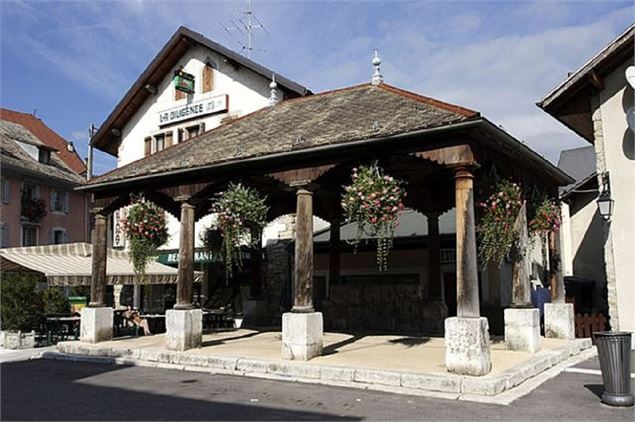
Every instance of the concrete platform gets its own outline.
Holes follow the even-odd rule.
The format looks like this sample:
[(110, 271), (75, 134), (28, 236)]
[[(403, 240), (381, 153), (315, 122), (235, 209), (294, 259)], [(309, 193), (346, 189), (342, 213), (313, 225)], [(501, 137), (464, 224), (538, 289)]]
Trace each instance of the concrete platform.
[(488, 375), (477, 377), (448, 374), (444, 365), (445, 346), (442, 338), (391, 335), (387, 336), (325, 333), (323, 355), (306, 362), (284, 361), (281, 355), (281, 332), (242, 330), (203, 335), (202, 347), (183, 352), (167, 351), (165, 335), (120, 339), (94, 344), (75, 341), (58, 343), (58, 354), (45, 357), (75, 360), (88, 359), (112, 363), (167, 367), (189, 370), (345, 386), (359, 388), (369, 388), (408, 394), (427, 392), (445, 393), (450, 398), (457, 395), (494, 396), (512, 388), (591, 347), (590, 339), (567, 340), (543, 339), (541, 352), (535, 354), (505, 350), (504, 340), (493, 341), (491, 345), (492, 370)]

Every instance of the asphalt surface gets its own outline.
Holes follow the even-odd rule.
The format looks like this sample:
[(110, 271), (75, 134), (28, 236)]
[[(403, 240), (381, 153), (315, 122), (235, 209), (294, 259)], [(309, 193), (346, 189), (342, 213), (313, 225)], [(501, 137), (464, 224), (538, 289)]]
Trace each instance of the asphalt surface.
[(44, 360), (39, 360), (1, 363), (0, 420), (7, 420), (363, 420), (451, 420), (456, 421), (521, 420), (635, 421), (635, 409), (611, 408), (601, 404), (602, 381), (600, 376), (574, 373), (563, 373), (547, 382), (531, 393), (507, 406), (501, 406), (324, 386), (152, 368)]

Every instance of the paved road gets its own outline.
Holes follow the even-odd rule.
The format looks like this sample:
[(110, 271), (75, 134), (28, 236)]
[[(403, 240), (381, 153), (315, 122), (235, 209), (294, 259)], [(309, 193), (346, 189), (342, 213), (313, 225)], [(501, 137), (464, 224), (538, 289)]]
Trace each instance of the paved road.
[(509, 406), (503, 406), (390, 394), (377, 392), (294, 383), (150, 368), (43, 360), (32, 360), (1, 364), (1, 420), (359, 420), (363, 419), (386, 420), (459, 420), (464, 421), (519, 420), (635, 421), (635, 410), (610, 408), (600, 404), (601, 377), (591, 374), (563, 373)]

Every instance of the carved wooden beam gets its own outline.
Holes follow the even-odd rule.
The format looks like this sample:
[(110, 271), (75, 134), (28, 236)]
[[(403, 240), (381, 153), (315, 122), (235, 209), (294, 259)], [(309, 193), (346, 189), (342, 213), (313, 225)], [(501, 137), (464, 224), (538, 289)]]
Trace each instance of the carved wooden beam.
[(93, 213), (107, 216), (116, 210), (130, 203), (130, 194), (124, 194), (126, 195), (103, 197), (101, 197), (94, 195), (93, 196), (91, 208)]
[(322, 165), (324, 166), (311, 167), (278, 172), (268, 174), (268, 176), (273, 178), (291, 187), (307, 185), (313, 182), (323, 175), (336, 165)]
[(444, 147), (432, 150), (426, 151), (415, 152), (414, 155), (421, 158), (432, 161), (445, 166), (452, 167), (469, 167), (478, 166), (478, 163), (470, 145), (464, 144), (463, 145), (459, 145)]

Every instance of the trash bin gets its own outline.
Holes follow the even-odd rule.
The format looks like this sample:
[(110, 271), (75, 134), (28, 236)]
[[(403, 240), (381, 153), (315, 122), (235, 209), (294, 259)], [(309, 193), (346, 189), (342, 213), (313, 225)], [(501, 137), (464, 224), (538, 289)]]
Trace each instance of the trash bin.
[(632, 333), (628, 332), (597, 332), (593, 333), (598, 352), (603, 381), (605, 390), (601, 397), (602, 402), (614, 406), (632, 406), (634, 403), (634, 399), (631, 389), (631, 380), (630, 376), (631, 364), (630, 360), (631, 356), (631, 337)]

